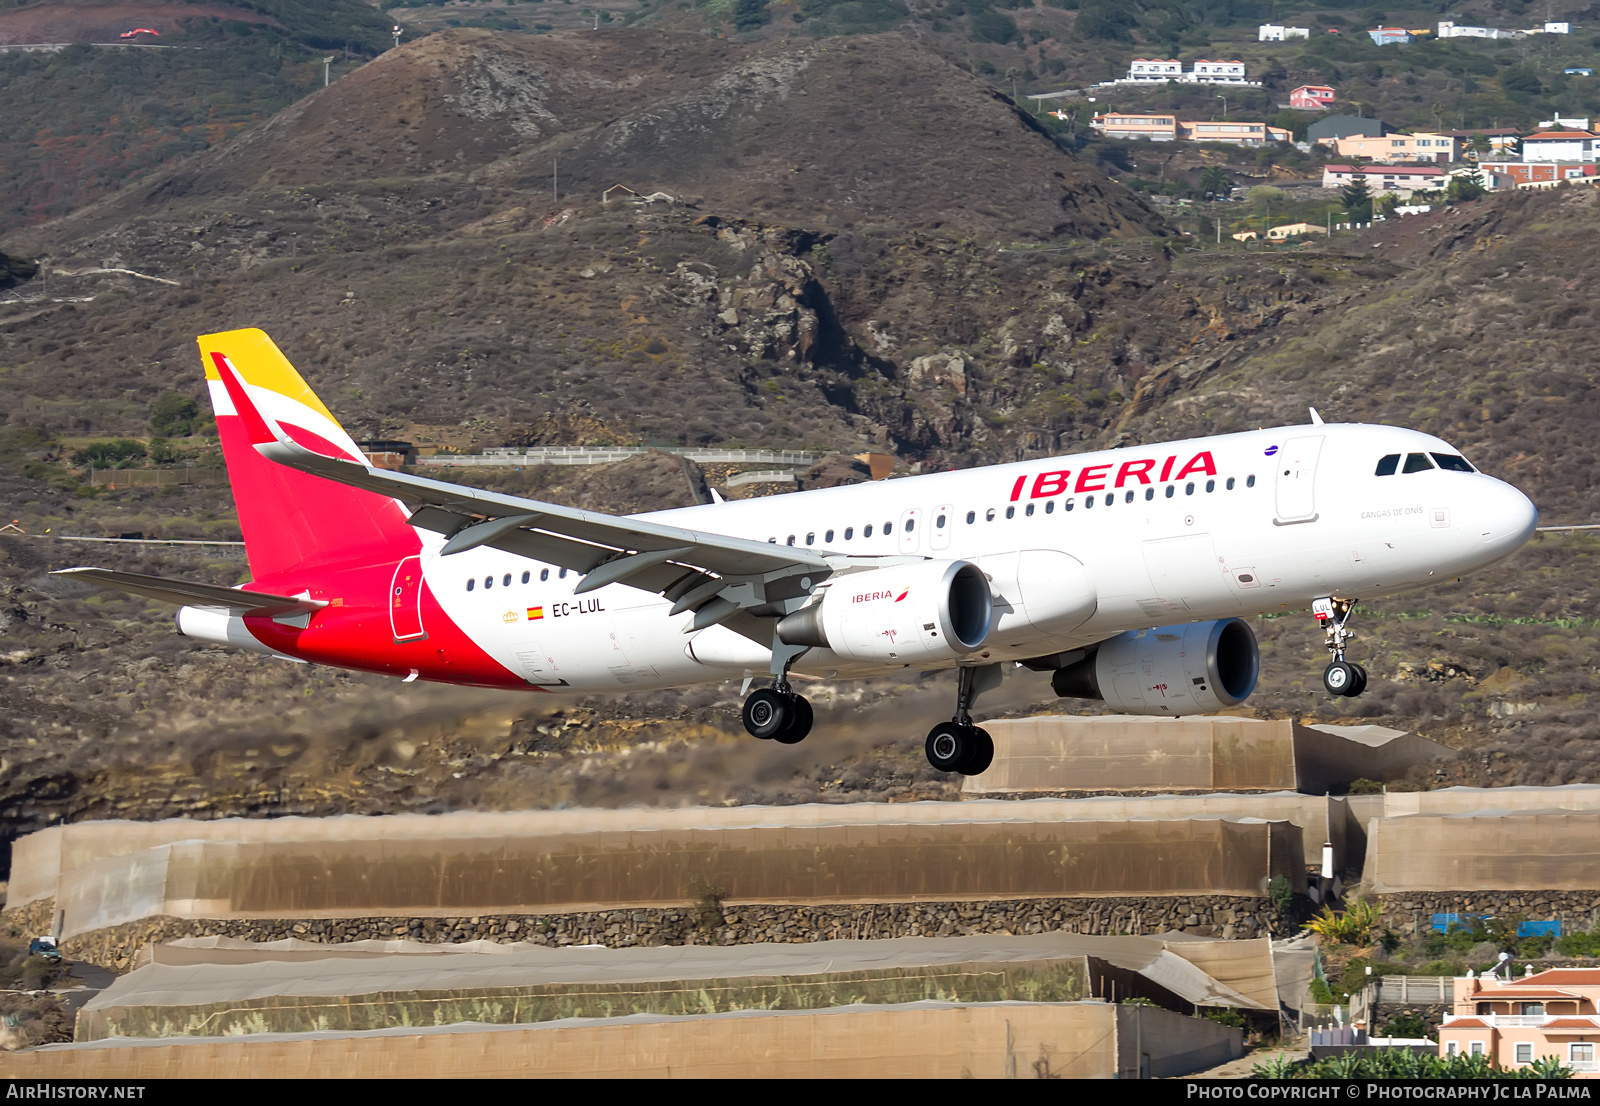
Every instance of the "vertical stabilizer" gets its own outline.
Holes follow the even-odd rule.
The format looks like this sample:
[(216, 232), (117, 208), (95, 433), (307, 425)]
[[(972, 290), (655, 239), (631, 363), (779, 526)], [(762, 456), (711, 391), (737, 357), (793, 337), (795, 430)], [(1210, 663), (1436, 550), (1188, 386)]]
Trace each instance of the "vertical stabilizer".
[(247, 329), (202, 336), (198, 343), (253, 577), (259, 580), (302, 569), (337, 565), (390, 563), (417, 553), (422, 546), (404, 507), (395, 500), (292, 470), (258, 454), (223, 380), (222, 365), (231, 366), (257, 408), (299, 444), (319, 453), (365, 464), (365, 456), (263, 330)]

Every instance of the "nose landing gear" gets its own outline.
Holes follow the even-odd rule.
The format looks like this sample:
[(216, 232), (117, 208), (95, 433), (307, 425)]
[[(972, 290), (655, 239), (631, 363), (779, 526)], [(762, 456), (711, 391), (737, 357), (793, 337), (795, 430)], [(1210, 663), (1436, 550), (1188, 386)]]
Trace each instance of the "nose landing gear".
[(935, 725), (926, 737), (925, 752), (930, 764), (937, 770), (977, 776), (986, 771), (992, 762), (994, 751), (993, 741), (988, 732), (972, 724), (970, 711), (972, 703), (980, 693), (999, 685), (1001, 674), (1000, 666), (996, 664), (977, 667), (958, 667), (958, 697), (956, 714), (953, 720)]
[(1346, 627), (1357, 600), (1330, 597), (1316, 599), (1313, 604), (1314, 616), (1324, 626), (1326, 646), (1333, 658), (1323, 673), (1324, 687), (1331, 695), (1353, 697), (1361, 695), (1367, 686), (1368, 677), (1364, 666), (1345, 660), (1346, 645), (1354, 636)]

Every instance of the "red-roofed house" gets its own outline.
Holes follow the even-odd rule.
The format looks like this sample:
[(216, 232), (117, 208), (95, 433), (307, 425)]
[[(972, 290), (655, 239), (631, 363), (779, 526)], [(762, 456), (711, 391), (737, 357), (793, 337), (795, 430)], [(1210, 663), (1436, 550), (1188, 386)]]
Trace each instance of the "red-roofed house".
[(1600, 1032), (1600, 969), (1573, 968), (1550, 970), (1507, 983), (1492, 977), (1467, 977), (1454, 979), (1454, 1014), (1447, 1014), (1439, 1032), (1441, 1055), (1482, 1054), (1502, 1068), (1517, 1068), (1544, 1057), (1555, 1057), (1581, 1078), (1600, 1077), (1600, 1061), (1596, 1054)]
[(1521, 144), (1522, 159), (1529, 162), (1540, 161), (1593, 162), (1600, 154), (1600, 138), (1588, 131), (1541, 131), (1523, 138)]
[(1322, 186), (1326, 189), (1340, 188), (1359, 178), (1366, 180), (1374, 196), (1392, 193), (1401, 198), (1409, 198), (1413, 192), (1435, 190), (1443, 186), (1445, 179), (1445, 169), (1436, 165), (1403, 166), (1330, 164), (1325, 166)]
[(1289, 105), (1291, 109), (1312, 110), (1325, 110), (1335, 103), (1335, 90), (1332, 86), (1305, 85), (1292, 90), (1290, 94)]

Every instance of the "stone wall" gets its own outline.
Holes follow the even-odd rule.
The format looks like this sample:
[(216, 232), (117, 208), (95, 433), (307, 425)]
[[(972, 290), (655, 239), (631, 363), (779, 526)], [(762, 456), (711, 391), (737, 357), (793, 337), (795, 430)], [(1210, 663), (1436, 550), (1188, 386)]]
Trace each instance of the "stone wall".
[(1439, 892), (1400, 892), (1376, 896), (1383, 906), (1384, 924), (1399, 933), (1408, 935), (1429, 930), (1433, 913), (1474, 914), (1504, 918), (1519, 915), (1529, 920), (1562, 920), (1569, 927), (1585, 931), (1593, 929), (1600, 918), (1600, 891), (1519, 890), (1513, 891)]
[(398, 937), (444, 944), (477, 940), (524, 941), (548, 945), (602, 944), (614, 947), (678, 944), (725, 944), (962, 935), (981, 933), (1025, 934), (1058, 931), (1086, 934), (1155, 934), (1171, 930), (1227, 939), (1288, 935), (1293, 927), (1276, 913), (1268, 899), (1216, 896), (1163, 899), (1060, 899), (823, 906), (748, 905), (726, 906), (711, 900), (689, 908), (613, 910), (552, 915), (296, 920), (232, 920), (152, 918), (69, 938), (61, 944), (65, 956), (122, 971), (131, 967), (136, 951), (153, 943), (184, 937), (219, 935), (256, 941), (295, 938), (333, 943)]

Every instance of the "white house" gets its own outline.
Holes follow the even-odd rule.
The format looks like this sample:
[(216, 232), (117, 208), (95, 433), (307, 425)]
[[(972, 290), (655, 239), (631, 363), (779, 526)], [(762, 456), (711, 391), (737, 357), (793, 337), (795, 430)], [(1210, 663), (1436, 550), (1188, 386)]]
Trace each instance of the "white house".
[(1437, 29), (1437, 37), (1442, 39), (1449, 38), (1463, 38), (1468, 37), (1490, 39), (1508, 39), (1518, 37), (1524, 33), (1485, 27), (1456, 25), (1453, 21), (1439, 21)]
[(1545, 22), (1543, 25), (1543, 32), (1549, 34), (1570, 34), (1570, 24), (1567, 22)]
[(1184, 74), (1182, 63), (1174, 59), (1134, 59), (1131, 63), (1127, 81), (1184, 81)]
[(1246, 84), (1246, 70), (1243, 61), (1231, 60), (1227, 61), (1203, 60), (1197, 61), (1192, 69), (1186, 71), (1180, 61), (1173, 59), (1133, 59), (1125, 83), (1175, 82), (1187, 84)]
[(1309, 28), (1291, 27), (1280, 25), (1264, 24), (1259, 26), (1258, 33), (1258, 41), (1282, 41), (1296, 38), (1305, 39), (1309, 38)]
[(1600, 154), (1600, 138), (1589, 131), (1545, 131), (1524, 137), (1521, 144), (1522, 158), (1526, 162), (1595, 162)]
[(1196, 62), (1193, 71), (1193, 80), (1197, 83), (1244, 83), (1246, 74), (1245, 66), (1242, 61), (1215, 61), (1201, 60)]

